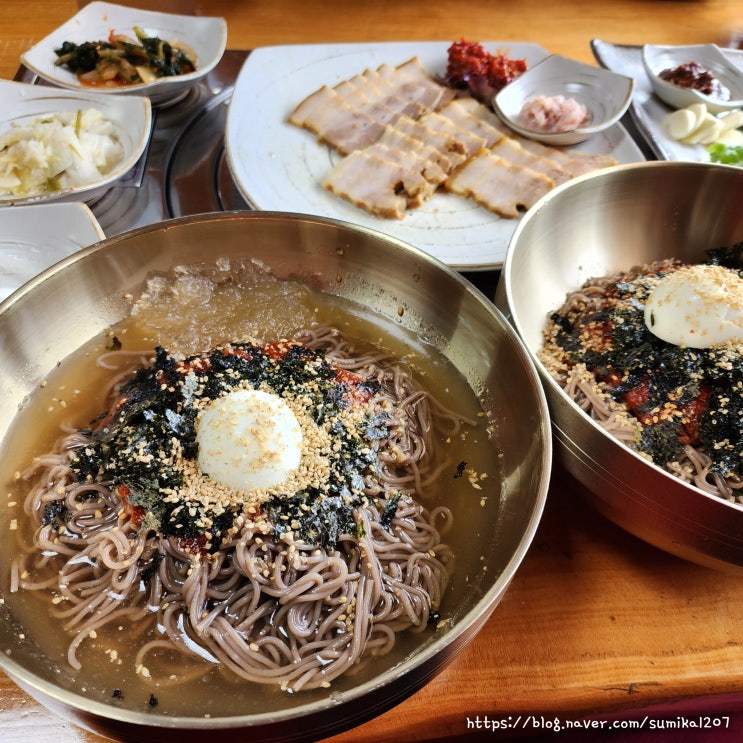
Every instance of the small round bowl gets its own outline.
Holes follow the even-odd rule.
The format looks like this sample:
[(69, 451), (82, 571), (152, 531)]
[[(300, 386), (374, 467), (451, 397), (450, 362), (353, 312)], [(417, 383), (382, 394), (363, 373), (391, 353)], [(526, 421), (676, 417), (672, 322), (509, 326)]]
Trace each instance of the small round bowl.
[(123, 151), (120, 161), (107, 172), (91, 182), (52, 191), (37, 192), (20, 195), (0, 192), (0, 206), (63, 201), (78, 201), (91, 202), (100, 196), (135, 167), (147, 148), (150, 138), (152, 126), (152, 107), (149, 99), (142, 96), (112, 97), (85, 90), (74, 91), (10, 81), (0, 80), (0, 132), (5, 132), (15, 125), (26, 125), (39, 117), (65, 112), (74, 112), (91, 108), (97, 110), (113, 124), (114, 131)]
[[(696, 103), (704, 103), (710, 113), (718, 113), (743, 107), (743, 71), (729, 60), (718, 46), (713, 44), (694, 45), (670, 46), (644, 45), (642, 50), (643, 64), (656, 95), (667, 104), (676, 109), (684, 108)], [(695, 62), (708, 71), (730, 91), (730, 100), (724, 101), (693, 89), (673, 84), (659, 77), (660, 72), (691, 62)]]
[[(92, 2), (84, 7), (74, 16), (20, 56), (24, 65), (49, 83), (78, 92), (96, 90), (107, 94), (148, 96), (154, 105), (162, 105), (177, 99), (218, 64), (226, 48), (227, 36), (226, 20), (217, 17), (182, 15), (132, 8), (104, 2)], [(152, 82), (107, 88), (92, 88), (81, 83), (75, 73), (63, 67), (54, 65), (57, 59), (55, 51), (65, 40), (78, 43), (106, 40), (111, 31), (133, 36), (135, 26), (140, 27), (147, 33), (167, 41), (178, 40), (192, 49), (196, 57), (196, 70), (187, 74), (159, 78)]]
[[(201, 742), (215, 735), (222, 741), (311, 741), (340, 733), (391, 708), (433, 678), (479, 630), (500, 601), (532, 541), (546, 500), (551, 464), (551, 439), (546, 399), (535, 370), (521, 341), (495, 305), (461, 276), (422, 251), (376, 231), (320, 217), (265, 212), (230, 212), (181, 218), (145, 227), (101, 242), (61, 261), (16, 291), (1, 307), (0, 437), (6, 440), (14, 417), (27, 396), (62, 359), (129, 313), (128, 296), (139, 294), (147, 276), (206, 261), (251, 259), (280, 279), (299, 281), (340, 298), (417, 343), (433, 345), (458, 371), (492, 421), (492, 447), (501, 471), (491, 497), (481, 498), (483, 490), (472, 489), (472, 515), (457, 510), (467, 528), (447, 536), (459, 559), (437, 630), (413, 636), (408, 645), (334, 681), (332, 688), (293, 693), (251, 693), (252, 686), (237, 687), (228, 712), (206, 715), (215, 693), (208, 683), (187, 713), (169, 711), (164, 700), (146, 709), (125, 694), (119, 700), (97, 691), (96, 670), (83, 668), (84, 676), (42, 652), (30, 628), (19, 628), (10, 598), (0, 590), (0, 667), (26, 691), (56, 712), (99, 734), (128, 743), (162, 741)], [(0, 528), (10, 521), (14, 506), (4, 497), (0, 503)], [(441, 473), (448, 484), (452, 473)]]
[(586, 496), (596, 509), (629, 532), (666, 551), (701, 564), (743, 573), (743, 506), (729, 502), (687, 484), (618, 441), (582, 411), (551, 376), (538, 356), (547, 317), (562, 305), (568, 292), (580, 287), (588, 278), (602, 276), (672, 256), (687, 261), (700, 261), (708, 249), (736, 244), (743, 239), (743, 169), (706, 163), (664, 161), (618, 166), (576, 179), (552, 191), (523, 217), (512, 238), (497, 291), (496, 305), (505, 310), (526, 345), (542, 379), (550, 406), (557, 460), (590, 491)]
[[(550, 55), (532, 67), (506, 86), (494, 96), (492, 104), (495, 111), (507, 126), (522, 136), (551, 145), (564, 146), (577, 144), (586, 140), (617, 123), (629, 106), (634, 88), (633, 78), (557, 55)], [(525, 103), (537, 96), (559, 96), (573, 99), (586, 107), (590, 120), (581, 127), (566, 131), (550, 133), (536, 131), (526, 128), (521, 120), (521, 112)]]

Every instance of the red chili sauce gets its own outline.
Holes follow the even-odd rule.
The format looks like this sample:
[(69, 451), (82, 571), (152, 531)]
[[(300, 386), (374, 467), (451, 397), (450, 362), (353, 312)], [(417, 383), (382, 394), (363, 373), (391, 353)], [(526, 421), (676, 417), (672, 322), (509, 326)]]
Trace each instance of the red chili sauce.
[(674, 68), (665, 69), (658, 74), (660, 78), (677, 86), (696, 90), (704, 95), (723, 101), (730, 100), (731, 95), (729, 89), (709, 71), (696, 62), (692, 61)]
[(448, 60), (445, 81), (449, 86), (461, 88), (468, 88), (474, 97), (488, 102), (492, 96), (527, 69), (526, 59), (513, 59), (501, 54), (491, 54), (479, 43), (462, 40), (452, 43), (448, 50)]

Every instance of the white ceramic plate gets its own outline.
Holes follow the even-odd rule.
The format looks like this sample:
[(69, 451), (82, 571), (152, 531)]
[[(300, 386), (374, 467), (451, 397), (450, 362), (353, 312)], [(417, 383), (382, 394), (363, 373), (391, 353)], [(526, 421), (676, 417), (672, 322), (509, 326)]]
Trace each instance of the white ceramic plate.
[(224, 18), (201, 16), (179, 15), (132, 8), (104, 2), (92, 2), (84, 7), (73, 17), (23, 54), (20, 59), (25, 66), (47, 81), (64, 88), (80, 91), (93, 90), (81, 83), (74, 72), (55, 64), (57, 57), (54, 50), (65, 41), (78, 42), (106, 40), (111, 31), (134, 36), (134, 26), (140, 27), (148, 34), (169, 41), (178, 40), (194, 51), (196, 68), (194, 72), (182, 75), (160, 78), (152, 82), (105, 89), (105, 93), (117, 95), (147, 95), (154, 104), (163, 104), (179, 97), (190, 87), (216, 66), (224, 52), (227, 40), (227, 27)]
[(152, 126), (152, 110), (149, 98), (138, 96), (106, 96), (95, 93), (63, 90), (47, 86), (0, 80), (0, 132), (4, 132), (14, 124), (26, 124), (41, 116), (67, 111), (95, 108), (113, 123), (118, 138), (123, 148), (123, 154), (120, 162), (104, 175), (90, 183), (46, 193), (31, 194), (21, 197), (0, 193), (0, 205), (18, 205), (36, 202), (67, 201), (92, 201), (133, 168), (143, 154), (148, 144)]
[[(397, 65), (417, 55), (431, 75), (444, 75), (450, 42), (389, 42), (385, 43), (274, 46), (256, 49), (249, 55), (237, 79), (228, 113), (225, 138), (226, 152), (232, 175), (244, 198), (257, 209), (291, 211), (330, 217), (380, 230), (419, 247), (450, 266), (462, 270), (481, 270), (501, 267), (517, 220), (502, 219), (468, 200), (450, 194), (436, 193), (424, 206), (410, 211), (402, 221), (376, 218), (323, 190), (320, 181), (339, 156), (319, 144), (312, 134), (288, 123), (286, 119), (300, 101), (323, 85), (331, 86), (368, 68), (385, 63)], [(620, 124), (577, 147), (588, 152), (611, 154), (620, 162), (635, 162), (645, 158)], [(498, 51), (534, 64), (548, 55), (538, 44), (486, 42), (482, 44), (491, 52)]]
[(19, 287), (58, 261), (105, 238), (104, 233), (90, 209), (81, 202), (40, 204), (0, 209), (0, 302)]
[[(709, 154), (705, 146), (683, 144), (667, 136), (663, 126), (663, 120), (673, 109), (654, 94), (652, 86), (643, 65), (642, 45), (618, 45), (600, 40), (593, 40), (591, 44), (595, 56), (598, 62), (608, 69), (635, 77), (635, 85), (632, 103), (629, 110), (638, 129), (657, 158), (667, 160), (701, 162), (709, 162)], [(743, 50), (723, 49), (725, 56), (738, 67), (743, 69)]]

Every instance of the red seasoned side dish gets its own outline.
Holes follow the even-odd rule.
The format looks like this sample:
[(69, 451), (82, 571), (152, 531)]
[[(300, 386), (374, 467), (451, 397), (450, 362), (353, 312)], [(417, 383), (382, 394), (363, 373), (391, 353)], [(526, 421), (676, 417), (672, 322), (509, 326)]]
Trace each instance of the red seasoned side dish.
[(468, 88), (474, 97), (488, 102), (493, 95), (514, 79), (527, 70), (527, 62), (523, 59), (512, 59), (502, 54), (491, 54), (480, 43), (461, 40), (452, 44), (448, 51), (448, 62), (446, 76), (446, 83), (453, 87)]

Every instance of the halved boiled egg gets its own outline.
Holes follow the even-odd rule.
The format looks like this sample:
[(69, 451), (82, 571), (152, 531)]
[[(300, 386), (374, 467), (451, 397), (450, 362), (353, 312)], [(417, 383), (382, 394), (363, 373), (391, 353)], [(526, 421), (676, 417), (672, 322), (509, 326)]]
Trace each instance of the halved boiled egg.
[(197, 425), (198, 463), (201, 471), (212, 479), (238, 490), (269, 489), (280, 485), (300, 465), (303, 439), (301, 427), (293, 411), (281, 397), (261, 390), (238, 388), (211, 402), (200, 415)]
[(676, 345), (698, 348), (707, 348), (732, 341), (743, 342), (743, 280), (736, 271), (719, 266), (709, 265), (694, 265), (680, 268), (662, 278), (650, 294), (645, 306), (645, 322), (649, 330), (663, 340)]

